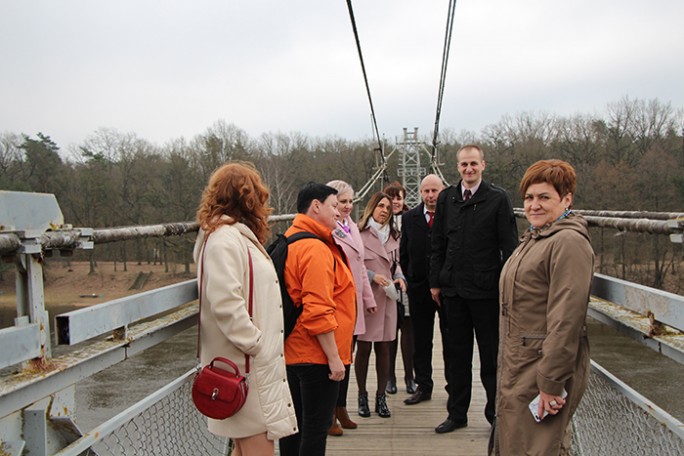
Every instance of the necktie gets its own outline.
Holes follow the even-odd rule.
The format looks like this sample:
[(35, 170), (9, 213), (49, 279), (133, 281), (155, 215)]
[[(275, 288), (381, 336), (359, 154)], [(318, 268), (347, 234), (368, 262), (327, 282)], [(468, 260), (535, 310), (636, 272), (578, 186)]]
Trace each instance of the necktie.
[(427, 211), (428, 217), (428, 227), (431, 228), (432, 228), (433, 223), (434, 219), (434, 211)]
[(465, 189), (463, 196), (465, 202), (466, 202), (471, 198), (472, 194), (472, 193), (470, 189)]

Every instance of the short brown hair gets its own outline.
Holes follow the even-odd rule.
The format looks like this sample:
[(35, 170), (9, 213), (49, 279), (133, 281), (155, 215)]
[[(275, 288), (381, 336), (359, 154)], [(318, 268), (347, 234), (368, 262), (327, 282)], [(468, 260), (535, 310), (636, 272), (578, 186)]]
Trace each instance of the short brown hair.
[(484, 152), (480, 146), (473, 144), (467, 144), (462, 147), (457, 151), (456, 156), (457, 162), (459, 158), (459, 156), (462, 151), (469, 150), (475, 150), (479, 153), (480, 159), (480, 160), (484, 160)]
[(404, 188), (400, 182), (395, 181), (386, 185), (382, 191), (382, 192), (387, 194), (392, 199), (398, 196), (405, 198), (406, 192)]
[[(220, 225), (238, 222), (244, 223), (256, 236), (262, 244), (270, 237), (270, 229), (268, 225), (268, 217), (272, 210), (268, 203), (269, 191), (262, 181), (259, 173), (252, 163), (246, 162), (234, 161), (220, 167), (212, 174), (206, 187), (203, 192), (197, 215), (197, 221), (205, 232), (210, 233), (217, 229)], [(232, 220), (222, 220), (221, 215), (228, 215)]]
[[(397, 197), (404, 199), (406, 198), (406, 191), (402, 184), (398, 181), (394, 181), (386, 185), (382, 191), (382, 192), (386, 194), (390, 197), (390, 201)], [(404, 203), (401, 211), (402, 213), (408, 210), (408, 206)]]
[(568, 163), (564, 161), (556, 159), (542, 160), (536, 162), (527, 169), (521, 181), (519, 189), (521, 195), (524, 199), (526, 192), (530, 185), (540, 183), (547, 183), (553, 186), (561, 198), (570, 193), (574, 194), (576, 186), (576, 173), (573, 167)]

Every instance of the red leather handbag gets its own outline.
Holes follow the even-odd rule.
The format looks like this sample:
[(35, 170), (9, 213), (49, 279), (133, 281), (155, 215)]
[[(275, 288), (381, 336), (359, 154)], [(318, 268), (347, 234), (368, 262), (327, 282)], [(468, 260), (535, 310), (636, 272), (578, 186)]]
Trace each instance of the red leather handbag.
[[(226, 358), (216, 357), (198, 373), (193, 383), (192, 392), (192, 399), (200, 413), (210, 418), (219, 419), (224, 419), (232, 416), (240, 410), (246, 401), (248, 390), (248, 385), (245, 377), (240, 372), (236, 364)], [(225, 370), (214, 365), (218, 362), (227, 364), (233, 371)]]
[[(235, 363), (225, 357), (215, 357), (211, 362), (200, 370), (193, 381), (192, 390), (192, 399), (199, 412), (210, 418), (222, 420), (232, 416), (240, 410), (246, 401), (249, 387), (246, 376), (241, 375), (239, 369)], [(252, 258), (248, 247), (249, 273), (249, 315), (252, 316), (253, 296), (253, 275)], [(199, 317), (201, 323), (202, 291), (202, 277), (204, 273), (204, 249), (208, 235), (204, 243), (202, 255), (202, 271), (200, 276), (199, 299)], [(249, 373), (249, 356), (245, 354), (246, 375)], [(233, 371), (215, 366), (215, 363), (222, 363), (230, 367)], [(200, 332), (198, 323), (198, 359), (200, 354)]]

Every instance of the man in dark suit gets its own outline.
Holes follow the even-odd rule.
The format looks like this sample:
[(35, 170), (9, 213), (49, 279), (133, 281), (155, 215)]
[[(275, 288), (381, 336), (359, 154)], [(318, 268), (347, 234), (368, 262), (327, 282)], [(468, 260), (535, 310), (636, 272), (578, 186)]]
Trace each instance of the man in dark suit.
[(488, 183), (482, 179), (485, 163), (483, 151), (476, 145), (466, 145), (457, 152), (457, 162), (461, 181), (441, 192), (438, 199), (433, 227), (431, 264), (429, 280), (433, 299), (442, 306), (447, 316), (448, 333), (447, 340), (449, 397), (447, 402), (448, 418), (434, 429), (439, 434), (467, 426), (467, 414), (471, 399), (472, 377), (473, 331), (477, 340), (480, 358), (480, 375), (487, 397), (485, 416), (491, 424), (495, 417), (496, 375), (498, 344), (498, 280), (503, 265), (517, 245), (518, 237), (515, 217), (510, 199), (504, 190)]
[[(438, 176), (431, 174), (422, 179), (420, 187), (421, 204), (402, 215), (402, 231), (400, 245), (400, 264), (406, 278), (408, 287), (407, 292), (414, 335), (414, 363), (415, 379), (418, 386), (416, 392), (404, 401), (408, 406), (430, 399), (433, 391), (432, 364), (433, 335), (435, 315), (439, 308), (431, 296), (428, 275), (430, 260), (432, 226), (438, 194), (445, 187)], [(440, 329), (444, 337), (444, 318), (440, 317)]]

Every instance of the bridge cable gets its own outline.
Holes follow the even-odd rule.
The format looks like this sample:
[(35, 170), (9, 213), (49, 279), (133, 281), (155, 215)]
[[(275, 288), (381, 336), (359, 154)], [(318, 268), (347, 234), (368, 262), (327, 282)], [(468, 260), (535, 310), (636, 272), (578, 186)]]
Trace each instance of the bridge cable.
[(444, 47), (442, 57), (442, 63), (440, 75), (440, 83), (438, 93), (435, 124), (434, 128), (433, 137), (431, 160), (433, 171), (439, 171), (436, 157), (439, 131), (439, 125), (445, 85), (446, 74), (452, 34), (454, 18), (455, 14), (456, 0), (450, 0), (449, 4), (444, 43)]
[(359, 37), (351, 0), (347, 0), (347, 4), (353, 31), (358, 52), (363, 75), (367, 94), (370, 106), (371, 114), (375, 136), (378, 143), (378, 151), (382, 160), (381, 168), (383, 169), (382, 176), (384, 183), (389, 183), (389, 177), (386, 170), (387, 166), (387, 162), (384, 153), (384, 148), (380, 138), (373, 104), (366, 70), (361, 48)]

